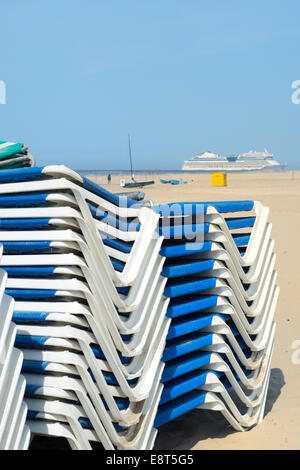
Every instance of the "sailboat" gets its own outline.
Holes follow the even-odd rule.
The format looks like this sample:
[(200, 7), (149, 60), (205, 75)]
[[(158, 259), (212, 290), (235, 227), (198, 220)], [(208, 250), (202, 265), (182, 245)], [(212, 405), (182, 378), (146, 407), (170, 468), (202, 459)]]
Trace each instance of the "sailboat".
[(154, 184), (155, 183), (154, 180), (146, 181), (136, 181), (134, 176), (132, 162), (131, 143), (130, 139), (130, 135), (128, 133), (128, 143), (129, 149), (130, 165), (131, 177), (131, 181), (127, 183), (126, 182), (121, 186), (127, 188), (142, 187), (148, 185)]

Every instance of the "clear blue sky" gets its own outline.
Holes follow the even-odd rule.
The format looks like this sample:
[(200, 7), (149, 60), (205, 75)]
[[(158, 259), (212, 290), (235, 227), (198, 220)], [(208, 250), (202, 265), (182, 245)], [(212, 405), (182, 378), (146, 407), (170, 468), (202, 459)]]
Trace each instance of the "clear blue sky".
[(300, 169), (300, 106), (292, 103), (292, 82), (300, 79), (300, 0), (209, 0), (5, 0), (1, 0), (0, 9), (1, 24), (0, 33), (0, 79), (6, 83), (6, 105), (0, 105), (1, 139), (26, 143), (41, 165), (62, 163), (73, 168), (106, 169), (129, 168), (127, 134), (131, 134), (134, 169), (180, 169), (182, 162), (196, 153), (208, 150), (223, 154), (232, 154), (267, 148), (282, 161)]

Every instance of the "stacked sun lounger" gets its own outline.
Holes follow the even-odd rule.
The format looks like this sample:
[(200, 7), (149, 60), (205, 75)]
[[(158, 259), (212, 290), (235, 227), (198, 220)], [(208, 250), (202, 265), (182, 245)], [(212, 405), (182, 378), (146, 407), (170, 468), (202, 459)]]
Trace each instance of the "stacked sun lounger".
[[(29, 429), (26, 425), (27, 408), (24, 400), (25, 384), (25, 379), (21, 374), (23, 355), (21, 351), (15, 348), (16, 326), (12, 321), (14, 303), (14, 299), (5, 294), (5, 290), (7, 278), (7, 274), (4, 270), (0, 269), (0, 450), (25, 450), (29, 447), (30, 433)], [(2, 255), (2, 248), (0, 245), (0, 258)]]
[[(274, 243), (270, 237), (271, 227), (267, 220), (268, 209), (252, 201), (197, 204), (186, 204), (185, 213), (192, 213), (192, 219), (200, 212), (204, 214), (204, 240), (200, 242), (165, 242), (160, 253), (166, 257), (162, 274), (169, 278), (165, 292), (171, 298), (167, 314), (172, 320), (163, 357), (166, 363), (162, 378), (164, 388), (155, 425), (159, 426), (196, 407), (221, 411), (225, 417), (236, 430), (245, 430), (260, 422), (263, 416), (269, 377), (275, 330), (274, 315), (278, 294), (276, 282)], [(163, 207), (158, 211), (163, 214)]]
[(31, 167), (35, 165), (34, 157), (28, 152), (28, 148), (22, 143), (17, 143), (2, 141), (0, 141), (0, 170), (18, 168), (27, 167)]
[(74, 449), (91, 449), (96, 441), (106, 449), (152, 449), (160, 426), (194, 408), (206, 408), (220, 411), (236, 430), (245, 430), (260, 422), (263, 416), (270, 371), (275, 325), (273, 320), (278, 291), (268, 209), (253, 201), (236, 201), (225, 203), (192, 203), (146, 207), (136, 201), (114, 195), (61, 165), (47, 167), (0, 172), (0, 242), (4, 246), (1, 266), (8, 274), (6, 293), (15, 299), (13, 321), (17, 326), (16, 347), (22, 350), (24, 357), (22, 373), (26, 381), (27, 424), (33, 434), (65, 437)]

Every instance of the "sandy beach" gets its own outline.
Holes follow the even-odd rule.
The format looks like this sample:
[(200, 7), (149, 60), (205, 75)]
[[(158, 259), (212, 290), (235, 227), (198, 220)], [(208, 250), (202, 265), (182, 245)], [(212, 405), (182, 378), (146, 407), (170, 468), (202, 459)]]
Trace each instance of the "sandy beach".
[[(141, 188), (145, 195), (156, 203), (187, 201), (204, 201), (252, 199), (260, 201), (270, 208), (270, 220), (273, 224), (272, 237), (275, 241), (276, 263), (280, 292), (275, 319), (277, 324), (275, 350), (273, 356), (271, 376), (264, 421), (260, 425), (245, 433), (235, 432), (227, 423), (220, 413), (196, 410), (167, 424), (160, 429), (155, 448), (160, 449), (209, 450), (214, 449), (261, 449), (276, 450), (300, 449), (300, 364), (296, 365), (292, 360), (293, 350), (292, 345), (296, 340), (300, 340), (300, 314), (298, 300), (300, 285), (299, 267), (300, 263), (300, 253), (297, 236), (300, 232), (300, 172), (287, 171), (279, 173), (228, 174), (228, 187), (211, 187), (210, 175), (201, 174), (189, 175), (137, 175), (136, 179), (142, 181), (155, 179), (154, 185)], [(109, 186), (105, 176), (87, 176), (112, 192), (126, 192), (120, 186), (121, 175), (112, 175), (112, 182)], [(174, 185), (160, 183), (160, 177), (167, 179), (173, 178), (178, 179), (182, 178), (188, 184)], [(123, 178), (129, 181), (128, 175)]]

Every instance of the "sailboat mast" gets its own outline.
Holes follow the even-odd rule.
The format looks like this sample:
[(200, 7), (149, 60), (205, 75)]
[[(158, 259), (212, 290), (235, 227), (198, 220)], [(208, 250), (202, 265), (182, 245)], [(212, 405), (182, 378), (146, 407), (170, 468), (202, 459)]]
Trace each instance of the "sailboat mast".
[(131, 148), (130, 134), (128, 134), (128, 141), (129, 151), (130, 163), (131, 179), (133, 175), (132, 159)]

